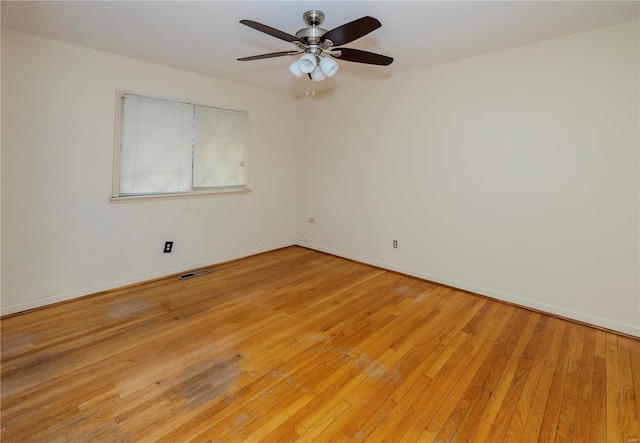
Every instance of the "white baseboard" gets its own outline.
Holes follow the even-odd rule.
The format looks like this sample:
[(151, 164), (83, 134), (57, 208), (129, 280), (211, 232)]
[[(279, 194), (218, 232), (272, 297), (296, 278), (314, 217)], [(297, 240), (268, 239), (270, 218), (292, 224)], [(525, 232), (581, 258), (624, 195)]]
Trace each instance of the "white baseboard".
[(607, 329), (638, 337), (640, 337), (640, 325), (628, 324), (557, 306), (513, 295), (431, 274), (364, 257), (301, 241), (297, 241), (297, 245), (367, 264), (449, 286), (520, 306), (563, 317)]
[(12, 314), (90, 295), (105, 291), (113, 290), (131, 285), (161, 278), (199, 268), (207, 267), (232, 260), (243, 258), (281, 248), (296, 245), (296, 241), (292, 241), (266, 247), (249, 250), (227, 255), (214, 262), (208, 261), (195, 262), (180, 266), (160, 270), (155, 272), (97, 285), (83, 288), (76, 290), (44, 297), (17, 304), (0, 307), (0, 316)]

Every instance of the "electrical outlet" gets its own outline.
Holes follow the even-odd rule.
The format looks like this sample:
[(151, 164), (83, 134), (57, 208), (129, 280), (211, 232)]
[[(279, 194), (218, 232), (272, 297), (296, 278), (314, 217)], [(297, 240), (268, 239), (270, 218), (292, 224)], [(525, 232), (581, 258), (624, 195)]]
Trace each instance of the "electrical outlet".
[(397, 240), (393, 240), (393, 248), (397, 248), (398, 247), (398, 243)]
[(171, 253), (172, 251), (173, 241), (167, 241), (165, 242), (164, 251), (162, 252), (167, 253)]

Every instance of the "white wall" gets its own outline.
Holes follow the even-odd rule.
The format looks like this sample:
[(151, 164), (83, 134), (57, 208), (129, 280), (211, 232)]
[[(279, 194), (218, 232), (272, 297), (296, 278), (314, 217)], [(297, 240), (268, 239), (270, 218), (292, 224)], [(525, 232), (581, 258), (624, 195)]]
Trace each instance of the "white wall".
[[(2, 30), (2, 315), (176, 272), (294, 243), (295, 239), (296, 133), (290, 129), (296, 125), (296, 101), (291, 97), (8, 30)], [(115, 95), (117, 88), (164, 97), (196, 101), (205, 104), (249, 110), (251, 155), (250, 174), (252, 194), (122, 203), (110, 203), (112, 182)], [(175, 241), (173, 254), (162, 254), (165, 240)]]
[[(373, 81), (299, 100), (299, 121), (319, 121), (326, 137), (305, 137), (309, 125), (299, 125), (298, 176), (298, 237), (301, 244), (519, 304), (640, 336), (639, 237), (639, 29), (635, 21)], [(394, 238), (400, 243), (398, 249), (391, 248)]]

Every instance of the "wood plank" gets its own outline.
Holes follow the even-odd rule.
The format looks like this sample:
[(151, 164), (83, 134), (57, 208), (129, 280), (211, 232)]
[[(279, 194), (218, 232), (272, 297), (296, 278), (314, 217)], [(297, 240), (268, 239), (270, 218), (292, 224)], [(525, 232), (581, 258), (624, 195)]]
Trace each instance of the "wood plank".
[(558, 357), (558, 361), (556, 365), (555, 372), (549, 391), (542, 421), (538, 434), (537, 442), (547, 442), (555, 440), (561, 411), (560, 409), (569, 363), (569, 359), (571, 352), (571, 344), (575, 336), (575, 331), (578, 326), (574, 324), (568, 323), (565, 332)]
[(606, 433), (607, 397), (606, 392), (607, 388), (606, 381), (606, 342), (608, 334), (604, 331), (596, 330), (595, 335), (594, 358), (591, 384), (590, 421), (589, 434), (591, 441), (597, 442), (602, 441), (606, 441)]
[(576, 336), (573, 340), (569, 358), (569, 362), (560, 408), (557, 436), (568, 441), (572, 441), (575, 431), (575, 425), (576, 411), (579, 393), (578, 394), (579, 383), (580, 367), (583, 357), (584, 337), (585, 327), (575, 327)]
[(630, 353), (634, 345), (628, 338), (622, 337), (618, 337), (618, 351), (617, 356), (620, 373), (620, 380), (622, 392), (622, 407), (619, 412), (622, 416), (623, 429), (622, 427), (623, 441), (628, 442), (640, 441), (640, 398), (636, 397), (636, 393), (637, 389), (634, 387), (634, 383)]
[(503, 430), (506, 426), (504, 441), (522, 441), (525, 432), (526, 422), (534, 400), (542, 373), (544, 363), (549, 351), (553, 336), (554, 329), (553, 324), (549, 325), (547, 317), (541, 317), (538, 322), (526, 348), (520, 359), (507, 395), (512, 397), (503, 399), (504, 404), (515, 405), (511, 408), (502, 408), (498, 413), (503, 419), (507, 416), (506, 410), (513, 410), (508, 422), (504, 420)]
[(621, 379), (620, 360), (618, 356), (621, 351), (618, 345), (619, 337), (612, 335), (608, 335), (606, 342), (606, 360), (607, 412), (607, 442), (623, 442), (624, 428), (624, 412), (622, 409), (624, 405), (623, 380)]
[[(541, 329), (537, 328), (540, 320), (538, 316), (525, 317), (525, 313), (519, 313), (528, 320), (526, 324), (517, 324), (513, 326), (518, 328), (520, 332), (515, 342), (513, 339), (503, 341), (505, 346), (495, 350), (502, 350), (496, 356), (500, 357), (494, 365), (490, 374), (482, 376), (486, 378), (482, 384), (483, 389), (492, 391), (492, 395), (488, 399), (474, 436), (479, 441), (502, 441), (515, 407), (516, 395), (520, 393), (523, 378), (527, 375), (528, 367), (521, 360), (522, 355), (526, 353), (530, 356), (534, 351), (535, 340), (530, 340), (536, 331), (541, 335)], [(475, 390), (479, 390), (480, 377), (475, 384)], [(472, 392), (464, 394), (471, 398), (476, 393)]]
[[(548, 324), (549, 329), (553, 331), (553, 337), (545, 356), (544, 366), (542, 369), (538, 383), (534, 385), (535, 391), (535, 395), (527, 419), (522, 439), (522, 442), (537, 442), (544, 415), (545, 407), (547, 403), (551, 388), (565, 332), (566, 323), (552, 318)], [(544, 349), (541, 345), (540, 349)]]
[[(631, 370), (633, 382), (632, 387), (634, 391), (634, 396), (636, 404), (640, 407), (640, 383), (638, 382), (640, 379), (640, 340), (628, 340), (627, 343), (629, 347), (629, 360), (631, 364)], [(636, 409), (636, 413), (637, 412), (640, 408)], [(640, 441), (640, 438), (637, 440)]]
[(584, 327), (585, 336), (586, 334), (583, 350), (583, 356), (579, 367), (578, 390), (578, 396), (576, 408), (575, 431), (573, 437), (574, 440), (583, 441), (590, 441), (591, 423), (591, 405), (593, 389), (592, 383), (593, 371), (595, 356), (595, 335), (594, 331)]

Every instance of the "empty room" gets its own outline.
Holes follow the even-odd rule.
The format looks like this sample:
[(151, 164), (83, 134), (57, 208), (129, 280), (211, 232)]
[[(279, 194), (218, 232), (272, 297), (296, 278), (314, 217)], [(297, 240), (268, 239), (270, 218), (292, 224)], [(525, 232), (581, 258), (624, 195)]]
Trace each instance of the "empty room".
[(552, 442), (640, 442), (640, 2), (629, 1), (1, 1), (1, 442)]

